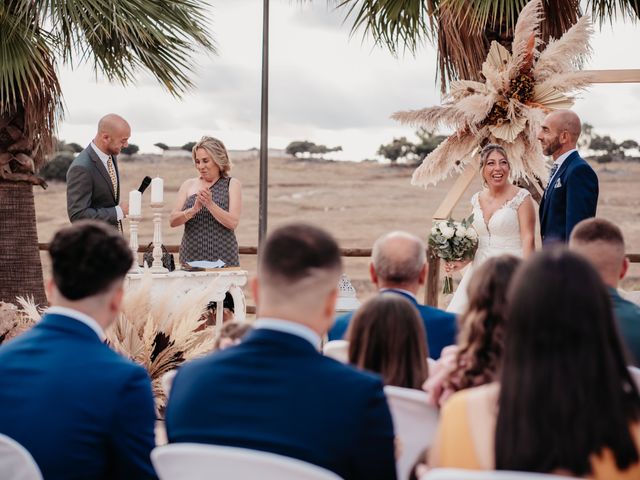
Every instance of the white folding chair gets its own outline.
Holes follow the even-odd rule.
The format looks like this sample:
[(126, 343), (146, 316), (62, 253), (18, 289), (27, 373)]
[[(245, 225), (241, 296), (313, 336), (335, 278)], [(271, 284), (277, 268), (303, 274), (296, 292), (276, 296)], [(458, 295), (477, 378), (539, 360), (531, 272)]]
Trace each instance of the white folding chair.
[(628, 368), (632, 378), (635, 382), (638, 389), (640, 389), (640, 368), (633, 366), (628, 366)]
[(437, 408), (429, 405), (426, 393), (418, 390), (390, 386), (386, 386), (384, 389), (392, 415), (395, 433), (400, 442), (400, 456), (396, 462), (398, 480), (406, 480), (421, 452), (430, 447), (433, 441), (438, 423), (439, 415)]
[(0, 434), (0, 478), (16, 480), (42, 480), (42, 475), (36, 463), (28, 451), (20, 444), (6, 435)]
[(339, 476), (330, 471), (312, 464), (291, 458), (266, 452), (233, 447), (187, 443), (177, 443), (155, 448), (151, 454), (151, 459), (160, 480), (204, 480), (214, 479), (225, 480), (229, 479), (246, 480), (254, 479), (267, 480), (340, 480)]
[(444, 468), (436, 468), (421, 476), (419, 480), (555, 480), (566, 480), (570, 477), (556, 475), (514, 471), (486, 471)]
[(323, 353), (324, 355), (339, 361), (343, 363), (348, 363), (348, 358), (349, 342), (346, 340), (333, 340), (326, 343), (323, 348)]

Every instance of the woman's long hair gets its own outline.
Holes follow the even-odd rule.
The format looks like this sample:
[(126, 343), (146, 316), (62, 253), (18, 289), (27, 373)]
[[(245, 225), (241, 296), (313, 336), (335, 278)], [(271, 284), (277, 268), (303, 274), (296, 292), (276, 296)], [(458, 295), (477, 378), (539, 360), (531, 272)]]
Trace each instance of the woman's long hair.
[(347, 335), (349, 342), (349, 362), (357, 367), (378, 373), (382, 376), (384, 384), (408, 388), (420, 389), (428, 374), (426, 337), (423, 322), (415, 306), (401, 295), (389, 292), (380, 294), (369, 300), (358, 309), (351, 322)]
[(455, 370), (450, 374), (446, 386), (455, 391), (492, 382), (495, 378), (503, 352), (504, 340), (504, 329), (506, 313), (506, 299), (508, 288), (514, 274), (521, 262), (520, 258), (510, 255), (505, 255), (488, 259), (474, 271), (468, 287), (469, 304), (466, 310), (459, 318), (458, 350)]
[(506, 330), (505, 352), (500, 377), (501, 388), (495, 438), (496, 469), (550, 472), (560, 469), (567, 470), (578, 477), (591, 474), (590, 457), (607, 449), (611, 451), (618, 469), (623, 470), (638, 461), (639, 457), (629, 426), (640, 419), (640, 399), (627, 367), (614, 321), (610, 298), (598, 274), (584, 259), (563, 249), (552, 249), (536, 254), (517, 272), (510, 290)]

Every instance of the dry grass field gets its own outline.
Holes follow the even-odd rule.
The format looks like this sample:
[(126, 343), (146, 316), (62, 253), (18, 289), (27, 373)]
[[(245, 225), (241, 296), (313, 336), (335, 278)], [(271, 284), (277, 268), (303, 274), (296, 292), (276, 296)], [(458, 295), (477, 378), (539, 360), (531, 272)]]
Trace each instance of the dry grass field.
[[(269, 229), (288, 222), (302, 220), (320, 225), (332, 232), (343, 247), (369, 248), (378, 236), (388, 231), (398, 229), (406, 230), (425, 238), (430, 228), (430, 219), (452, 183), (453, 179), (426, 190), (410, 186), (411, 168), (397, 167), (370, 162), (338, 162), (271, 157), (269, 175)], [(600, 194), (598, 215), (617, 223), (625, 234), (629, 252), (640, 253), (640, 163), (614, 163), (594, 166), (600, 179)], [(165, 214), (163, 232), (165, 244), (180, 244), (182, 228), (169, 228), (168, 217), (181, 182), (196, 173), (189, 159), (143, 155), (127, 161), (123, 157), (119, 163), (123, 193), (136, 188), (145, 175), (159, 175), (165, 179)], [(259, 165), (256, 153), (234, 154), (232, 175), (240, 180), (243, 186), (243, 213), (236, 235), (241, 246), (257, 246)], [(47, 190), (35, 189), (39, 242), (49, 242), (55, 230), (69, 223), (66, 212), (66, 187), (64, 183), (51, 183)], [(368, 260), (363, 258), (347, 258), (344, 264), (361, 300), (372, 294), (367, 272)], [(140, 244), (145, 245), (152, 240), (152, 218), (148, 191), (143, 198), (143, 220), (140, 227)], [(469, 214), (469, 197), (481, 187), (477, 177), (454, 211), (455, 219)], [(635, 264), (622, 285), (626, 288), (640, 289), (640, 264)], [(241, 265), (251, 274), (255, 272), (255, 256), (241, 256)], [(47, 257), (42, 253), (45, 278), (48, 274)], [(128, 226), (125, 220), (125, 234), (128, 239)]]

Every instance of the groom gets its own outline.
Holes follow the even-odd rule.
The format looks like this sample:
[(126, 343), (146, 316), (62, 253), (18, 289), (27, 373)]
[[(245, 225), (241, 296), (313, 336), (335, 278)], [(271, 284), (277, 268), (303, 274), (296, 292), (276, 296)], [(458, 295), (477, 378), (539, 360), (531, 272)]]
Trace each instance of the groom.
[(556, 110), (549, 114), (543, 122), (537, 137), (541, 143), (544, 154), (552, 157), (554, 161), (550, 174), (549, 182), (540, 203), (539, 213), (540, 217), (540, 229), (543, 245), (558, 242), (567, 243), (574, 226), (582, 220), (595, 216), (599, 189), (597, 176), (589, 164), (581, 158), (576, 148), (577, 141), (581, 131), (581, 123), (579, 117), (571, 110)]

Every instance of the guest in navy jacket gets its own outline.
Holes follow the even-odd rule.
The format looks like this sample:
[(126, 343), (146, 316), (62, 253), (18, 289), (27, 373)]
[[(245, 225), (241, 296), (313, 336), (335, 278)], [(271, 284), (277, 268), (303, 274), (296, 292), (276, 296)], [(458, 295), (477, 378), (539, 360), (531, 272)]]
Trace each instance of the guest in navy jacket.
[(251, 333), (239, 345), (186, 364), (180, 369), (174, 381), (166, 412), (166, 424), (169, 442), (197, 442), (259, 450), (295, 458), (330, 470), (346, 479), (396, 479), (393, 426), (380, 378), (339, 363), (319, 353), (321, 338), (332, 324), (337, 296), (337, 284), (342, 268), (338, 246), (330, 235), (318, 228), (302, 224), (293, 224), (273, 231), (261, 253), (257, 279), (252, 280), (252, 292), (258, 306), (258, 318)]
[[(455, 343), (456, 327), (456, 316), (452, 314), (430, 306), (418, 304), (416, 295), (420, 287), (425, 283), (427, 272), (425, 245), (419, 238), (406, 232), (394, 231), (379, 238), (374, 244), (372, 251), (372, 259), (370, 265), (370, 278), (380, 292), (390, 291), (400, 294), (409, 300), (418, 310), (423, 320), (427, 339), (429, 356), (434, 359), (438, 359), (443, 348)], [(347, 331), (353, 312), (349, 312), (338, 317), (328, 335), (329, 340), (342, 339)]]
[(577, 141), (581, 132), (581, 123), (579, 117), (571, 110), (558, 110), (547, 115), (538, 134), (538, 139), (541, 143), (544, 154), (552, 156), (554, 162), (550, 174), (549, 182), (540, 203), (539, 213), (540, 221), (540, 231), (543, 244), (558, 242), (567, 243), (574, 226), (581, 221), (596, 215), (599, 188), (597, 175), (588, 163), (581, 158), (576, 149)]
[(41, 321), (32, 329), (0, 347), (0, 432), (16, 440), (30, 452), (46, 479), (143, 479), (156, 478), (150, 459), (150, 452), (154, 445), (155, 414), (150, 381), (144, 369), (123, 358), (104, 344), (104, 329), (114, 321), (120, 309), (123, 295), (123, 280), (133, 261), (131, 250), (120, 234), (106, 224), (93, 221), (80, 221), (56, 234), (50, 246), (53, 276), (47, 287), (51, 307)]

